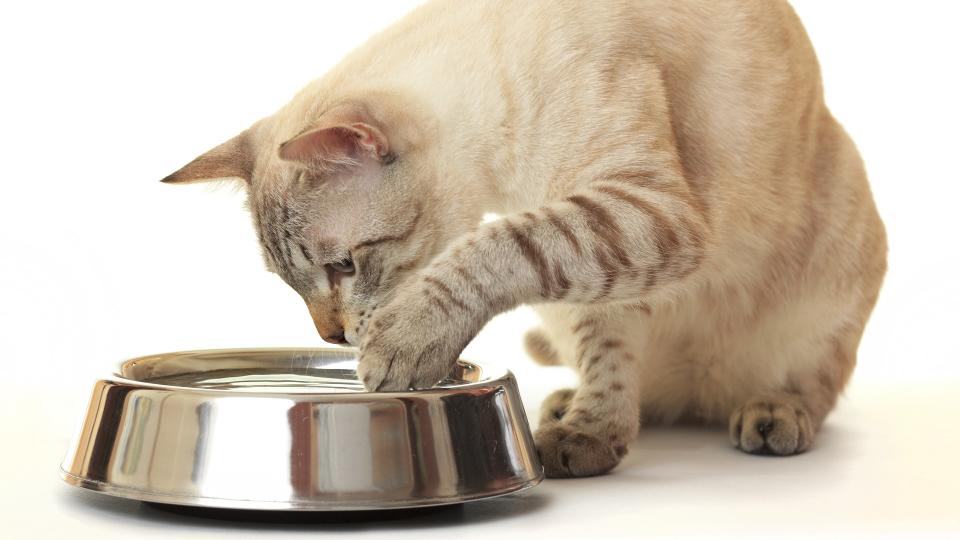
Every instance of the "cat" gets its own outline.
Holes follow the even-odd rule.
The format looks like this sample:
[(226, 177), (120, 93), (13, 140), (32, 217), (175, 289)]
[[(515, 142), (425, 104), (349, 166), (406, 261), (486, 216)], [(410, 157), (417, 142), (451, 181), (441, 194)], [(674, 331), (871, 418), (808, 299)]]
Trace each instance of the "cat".
[(526, 336), (526, 349), (539, 363), (571, 365), (581, 376), (579, 388), (556, 391), (544, 403), (535, 441), (548, 477), (576, 477), (607, 473), (620, 462), (643, 422), (727, 423), (732, 444), (746, 453), (788, 455), (805, 452), (852, 373), (861, 337), (886, 271), (886, 238), (856, 146), (825, 106), (817, 58), (799, 19), (785, 0), (491, 0), (485, 1), (433, 0), (377, 35), (278, 111), (164, 179), (169, 184), (238, 177), (244, 184), (266, 264), (304, 298), (320, 335), (329, 342), (360, 346), (358, 374), (371, 392), (429, 388), (445, 375), (462, 350), (492, 316), (523, 304), (535, 305), (545, 324)]

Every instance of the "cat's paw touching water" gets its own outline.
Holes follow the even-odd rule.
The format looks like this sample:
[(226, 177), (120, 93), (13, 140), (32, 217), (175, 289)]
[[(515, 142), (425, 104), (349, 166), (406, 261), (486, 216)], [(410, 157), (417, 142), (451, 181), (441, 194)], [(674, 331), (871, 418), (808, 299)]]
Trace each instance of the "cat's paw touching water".
[(441, 308), (434, 296), (420, 287), (415, 287), (400, 294), (373, 316), (361, 341), (358, 371), (358, 376), (369, 391), (400, 391), (430, 388), (447, 376), (467, 342), (476, 332), (468, 313), (461, 313), (451, 316), (450, 307)]

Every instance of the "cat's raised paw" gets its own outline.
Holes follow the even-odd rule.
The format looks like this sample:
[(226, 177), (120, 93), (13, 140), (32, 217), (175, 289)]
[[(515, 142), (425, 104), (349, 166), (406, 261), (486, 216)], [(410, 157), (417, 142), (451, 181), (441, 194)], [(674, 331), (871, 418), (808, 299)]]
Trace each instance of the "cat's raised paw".
[(451, 313), (449, 308), (425, 290), (425, 283), (421, 282), (421, 287), (404, 290), (372, 316), (361, 341), (357, 374), (364, 386), (370, 391), (401, 391), (430, 388), (448, 375), (463, 348), (481, 324), (475, 324), (467, 312)]
[(380, 340), (372, 340), (361, 349), (357, 373), (359, 378), (366, 388), (371, 391), (402, 391), (431, 388), (447, 374), (456, 359), (456, 352), (452, 352), (436, 341), (424, 343), (413, 339), (405, 339), (386, 330)]
[(788, 400), (764, 399), (754, 399), (742, 406), (731, 415), (729, 427), (731, 441), (735, 447), (747, 453), (783, 456), (798, 454), (807, 450), (812, 443), (814, 432), (809, 415), (802, 407)]
[(539, 428), (535, 435), (535, 443), (547, 476), (551, 478), (561, 478), (595, 476), (607, 473), (620, 462), (623, 452), (593, 435), (580, 431), (561, 423), (550, 423)]

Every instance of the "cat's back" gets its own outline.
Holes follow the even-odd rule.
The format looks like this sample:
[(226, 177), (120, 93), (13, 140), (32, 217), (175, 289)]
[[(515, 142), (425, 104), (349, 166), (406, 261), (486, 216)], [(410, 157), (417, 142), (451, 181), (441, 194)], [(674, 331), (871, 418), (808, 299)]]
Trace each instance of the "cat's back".
[(756, 100), (744, 98), (744, 87), (770, 81), (816, 90), (819, 86), (819, 71), (813, 50), (796, 15), (785, 0), (501, 0), (469, 1), (433, 0), (423, 4), (353, 52), (325, 78), (341, 85), (395, 83), (423, 89), (445, 86), (453, 92), (485, 88), (484, 78), (506, 72), (521, 84), (523, 78), (569, 78), (568, 70), (582, 64), (622, 57), (641, 57), (655, 65), (678, 112), (701, 105), (694, 97), (709, 96), (711, 108), (717, 108), (717, 96), (727, 91), (727, 101), (756, 104)]
[[(555, 128), (580, 120), (571, 111), (597, 110), (597, 84), (619, 85), (619, 116), (650, 114), (644, 108), (651, 90), (663, 94), (668, 130), (695, 190), (707, 190), (717, 178), (743, 181), (729, 188), (751, 190), (748, 178), (796, 179), (777, 158), (782, 146), (816, 129), (813, 123), (826, 116), (816, 55), (799, 20), (786, 0), (489, 0), (485, 1), (431, 0), (354, 52), (324, 80), (337, 91), (310, 88), (306, 96), (355, 94), (367, 87), (403, 87), (422, 97), (447, 131), (442, 135), (462, 148), (472, 146), (464, 132), (472, 129), (476, 138), (501, 129), (498, 118), (524, 119), (537, 113), (542, 125), (529, 122), (528, 139), (561, 138), (553, 146), (565, 149), (582, 141), (570, 140), (569, 130)], [(633, 61), (644, 65), (642, 74), (615, 72)], [(794, 149), (797, 166), (814, 158), (810, 150)], [(613, 71), (612, 83), (597, 82)]]
[[(570, 84), (571, 90), (592, 82), (575, 73), (591, 74), (588, 64), (623, 58), (641, 58), (655, 68), (654, 76), (662, 79), (681, 137), (690, 135), (682, 130), (691, 118), (709, 118), (713, 121), (696, 127), (700, 135), (721, 137), (737, 143), (737, 122), (724, 122), (729, 118), (753, 118), (790, 109), (792, 103), (819, 103), (822, 96), (818, 63), (812, 46), (797, 15), (785, 0), (504, 0), (465, 2), (459, 0), (434, 0), (424, 4), (368, 44), (366, 55), (377, 60), (381, 67), (374, 71), (393, 70), (392, 77), (418, 78), (421, 84), (444, 84), (455, 88), (457, 80), (472, 91), (486, 87), (482, 78), (505, 74), (519, 86), (537, 78), (541, 88), (561, 83)], [(710, 133), (713, 125), (725, 124), (725, 133)]]

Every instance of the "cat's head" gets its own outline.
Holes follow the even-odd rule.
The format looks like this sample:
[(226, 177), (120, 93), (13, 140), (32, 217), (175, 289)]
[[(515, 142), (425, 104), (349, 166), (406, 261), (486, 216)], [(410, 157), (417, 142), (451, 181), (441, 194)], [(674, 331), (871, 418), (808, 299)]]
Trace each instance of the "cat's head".
[(427, 263), (447, 242), (477, 220), (437, 183), (438, 168), (428, 138), (407, 111), (382, 109), (356, 102), (335, 105), (312, 117), (291, 107), (259, 122), (236, 137), (206, 153), (163, 180), (168, 183), (184, 183), (229, 178), (241, 179), (248, 194), (248, 204), (267, 268), (285, 280), (305, 301), (319, 333), (328, 342), (357, 344), (372, 313), (392, 296), (398, 284)]

